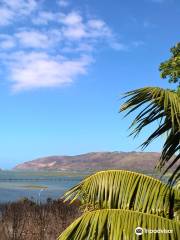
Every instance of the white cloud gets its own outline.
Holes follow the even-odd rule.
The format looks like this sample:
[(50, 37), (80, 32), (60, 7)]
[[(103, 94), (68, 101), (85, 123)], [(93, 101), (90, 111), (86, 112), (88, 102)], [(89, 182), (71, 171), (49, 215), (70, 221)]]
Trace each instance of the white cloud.
[(65, 37), (72, 41), (75, 39), (82, 39), (82, 38), (87, 36), (87, 34), (83, 26), (84, 25), (79, 25), (79, 26), (64, 28), (63, 33)]
[(111, 38), (113, 34), (112, 33), (110, 29), (105, 23), (104, 21), (96, 19), (92, 19), (87, 22), (87, 28), (89, 37), (97, 38), (102, 37), (100, 38), (104, 37), (102, 38), (106, 37), (109, 38), (109, 37)]
[(7, 25), (13, 20), (14, 14), (12, 11), (5, 7), (1, 7), (0, 10), (0, 26)]
[(92, 53), (94, 49), (95, 48), (91, 45), (93, 44), (87, 44), (89, 43), (85, 44), (87, 43), (81, 43), (80, 41), (79, 45), (75, 46), (76, 47), (69, 45), (71, 46), (66, 46), (61, 50), (66, 53), (70, 53), (75, 52), (73, 53), (81, 52), (79, 53), (83, 52), (81, 53), (86, 52), (88, 55), (88, 53)]
[(8, 39), (10, 40), (5, 40), (0, 43), (2, 45), (0, 47), (3, 49), (11, 49), (15, 47), (15, 43), (14, 40)]
[(120, 43), (118, 43), (118, 41), (116, 37), (112, 31), (105, 22), (100, 19), (89, 18), (86, 22), (84, 17), (78, 12), (74, 11), (72, 11), (66, 14), (62, 13), (48, 12), (41, 12), (43, 11), (39, 12), (38, 17), (33, 19), (33, 23), (41, 25), (47, 25), (51, 22), (55, 22), (59, 28), (59, 32), (63, 35), (60, 35), (71, 42), (79, 40), (78, 41), (82, 40), (87, 42), (83, 42), (84, 45), (89, 45), (89, 41), (94, 42), (103, 39), (113, 48), (117, 50), (123, 50), (124, 48), (124, 44)]
[[(99, 47), (108, 46), (116, 50), (126, 50), (126, 45), (120, 42), (110, 27), (102, 19), (91, 17), (90, 15), (86, 16), (78, 11), (62, 11), (63, 8), (44, 10), (42, 3), (45, 3), (45, 0), (39, 2), (34, 0), (2, 0), (2, 7), (0, 10), (0, 25), (4, 25), (2, 29), (5, 29), (6, 34), (0, 34), (0, 59), (1, 63), (7, 70), (6, 75), (12, 85), (13, 91), (21, 91), (31, 89), (69, 85), (74, 82), (77, 77), (85, 74), (93, 60), (93, 53), (99, 49)], [(67, 1), (57, 1), (61, 5), (70, 3)], [(22, 17), (21, 21), (15, 21)], [(6, 33), (10, 31), (11, 35)], [(7, 25), (11, 23), (10, 27)]]
[(62, 7), (67, 7), (69, 5), (69, 1), (67, 0), (60, 0), (56, 2)]
[(144, 41), (140, 40), (136, 40), (138, 41), (133, 41), (132, 44), (135, 48), (136, 47), (143, 46), (145, 44)]
[(59, 17), (60, 19), (61, 14), (53, 13), (55, 12), (45, 11), (40, 11), (37, 16), (37, 17), (32, 19), (32, 22), (37, 25), (46, 25), (50, 22), (57, 21), (58, 19)]
[(6, 34), (0, 34), (0, 48), (6, 50), (13, 48), (16, 46), (16, 42), (14, 38)]
[(16, 11), (21, 14), (28, 14), (32, 12), (32, 11), (36, 9), (37, 5), (37, 2), (34, 0), (7, 0), (9, 1), (5, 0), (2, 0), (3, 4), (10, 8), (12, 11)]
[(63, 17), (62, 17), (61, 21), (65, 24), (69, 26), (72, 26), (81, 24), (83, 19), (82, 20), (82, 16), (78, 13), (73, 11), (71, 12)]
[(115, 50), (120, 51), (125, 51), (129, 49), (130, 48), (126, 45), (117, 41), (115, 40), (117, 39), (114, 39), (110, 40), (109, 44), (111, 47), (112, 48)]
[(146, 20), (144, 21), (143, 22), (143, 27), (146, 28), (156, 28), (157, 26), (153, 23)]
[(65, 25), (63, 27), (63, 32), (62, 32), (65, 38), (66, 38), (70, 41), (79, 40), (77, 41), (82, 40), (86, 41), (86, 43), (91, 40), (91, 44), (100, 40), (104, 40), (113, 48), (117, 50), (124, 50), (124, 44), (118, 42), (117, 38), (116, 37), (106, 23), (100, 19), (98, 19), (90, 18), (89, 20), (85, 21), (81, 15), (77, 12), (70, 12), (70, 13), (61, 17), (60, 22)]
[(56, 28), (55, 29), (47, 30), (43, 31), (32, 29), (19, 30), (14, 36), (14, 37), (19, 44), (19, 47), (24, 48), (28, 48), (37, 49), (35, 48), (46, 49), (48, 52), (48, 49), (52, 48), (52, 49), (58, 44), (59, 44), (62, 39), (62, 34), (60, 30)]
[(87, 24), (87, 28), (89, 32), (89, 34), (88, 32), (89, 37), (93, 38), (97, 38), (104, 39), (110, 46), (112, 48), (116, 50), (127, 50), (127, 46), (119, 41), (118, 40), (118, 39), (109, 27), (105, 22), (99, 19), (90, 19)]
[(92, 28), (97, 30), (101, 30), (105, 25), (105, 22), (101, 20), (97, 19), (92, 19), (88, 21), (88, 26)]
[(92, 59), (89, 57), (81, 57), (77, 59), (64, 59), (63, 57), (59, 56), (54, 57), (42, 52), (33, 52), (28, 54), (25, 52), (21, 52), (14, 54), (11, 60), (11, 79), (13, 83), (12, 87), (15, 92), (19, 91), (38, 88), (59, 86), (59, 87), (70, 84), (77, 76), (85, 74), (87, 71), (87, 66), (91, 63)]
[(37, 8), (37, 2), (34, 0), (1, 0), (0, 17), (0, 25), (7, 25), (12, 24), (15, 20), (16, 22), (17, 18), (28, 15), (34, 10)]
[(50, 41), (47, 35), (42, 33), (38, 31), (30, 30), (32, 31), (22, 31), (15, 34), (17, 35), (15, 35), (19, 41), (21, 45), (25, 46), (23, 47), (40, 48), (48, 48), (50, 44)]
[(44, 25), (42, 24), (46, 25), (50, 22), (54, 22), (63, 24), (67, 26), (72, 26), (77, 25), (81, 23), (82, 23), (83, 19), (81, 15), (78, 12), (72, 11), (66, 14), (65, 14), (61, 12), (43, 11), (39, 11), (36, 17), (32, 19), (32, 22), (35, 24)]
[(71, 41), (78, 39), (77, 40), (81, 39), (87, 36), (86, 28), (86, 24), (84, 22), (83, 24), (83, 19), (81, 15), (78, 13), (73, 11), (65, 15), (64, 15), (60, 18), (60, 22), (64, 25), (63, 28), (63, 33), (64, 37), (69, 39)]

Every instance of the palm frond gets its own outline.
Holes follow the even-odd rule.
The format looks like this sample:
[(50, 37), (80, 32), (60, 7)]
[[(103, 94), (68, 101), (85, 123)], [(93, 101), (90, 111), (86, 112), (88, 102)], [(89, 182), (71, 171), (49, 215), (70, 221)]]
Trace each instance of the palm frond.
[(169, 218), (173, 216), (173, 212), (175, 199), (180, 199), (180, 192), (177, 190), (173, 190), (168, 186), (160, 181), (148, 176), (138, 173), (122, 170), (110, 170), (99, 172), (86, 178), (80, 183), (67, 192), (66, 192), (65, 196), (66, 200), (72, 199), (72, 202), (78, 198), (81, 200), (83, 205), (89, 208), (96, 209), (108, 208), (109, 209), (129, 209), (141, 212), (150, 213)]
[[(125, 94), (125, 98), (128, 98), (126, 102), (121, 106), (120, 111), (124, 111), (128, 110), (126, 116), (133, 112), (141, 107), (140, 113), (136, 116), (130, 127), (134, 130), (132, 130), (131, 135), (137, 136), (145, 127), (158, 120), (159, 124), (158, 126), (142, 145), (141, 145), (143, 149), (147, 147), (153, 140), (165, 134), (167, 135), (163, 148), (158, 167), (161, 169), (166, 165), (166, 171), (165, 169), (164, 174), (171, 168), (176, 164), (178, 164), (180, 157), (179, 150), (180, 152), (180, 96), (177, 92), (160, 88), (154, 87), (147, 87), (128, 92)], [(170, 179), (172, 182), (179, 179), (179, 168), (177, 172), (175, 169), (174, 173)], [(174, 154), (179, 154), (174, 159), (173, 158)]]
[[(176, 199), (175, 200), (174, 207), (175, 205), (174, 210), (174, 215), (176, 220), (180, 221), (180, 197)], [(178, 191), (179, 193), (180, 189), (180, 181), (178, 181), (175, 186), (174, 189)]]
[[(58, 240), (92, 240), (132, 240), (139, 239), (135, 233), (135, 229), (140, 226), (143, 230), (142, 239), (146, 240), (173, 240), (178, 239), (180, 232), (180, 223), (174, 220), (171, 220), (154, 215), (147, 214), (129, 210), (111, 209), (105, 209), (101, 210), (93, 211), (91, 212), (87, 212), (73, 223), (59, 236)], [(147, 233), (147, 230), (160, 230), (164, 231), (164, 229), (172, 231), (169, 233)]]

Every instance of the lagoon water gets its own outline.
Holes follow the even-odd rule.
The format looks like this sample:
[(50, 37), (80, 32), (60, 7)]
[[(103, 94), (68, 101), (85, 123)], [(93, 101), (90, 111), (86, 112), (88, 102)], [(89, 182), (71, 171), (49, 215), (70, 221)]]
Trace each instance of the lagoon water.
[(0, 171), (0, 202), (11, 202), (19, 200), (25, 197), (33, 200), (37, 202), (44, 202), (47, 198), (56, 199), (62, 196), (64, 192), (75, 185), (80, 182), (84, 177), (79, 174), (66, 174), (58, 172), (29, 172), (21, 171), (23, 172), (15, 171)]
[[(63, 193), (80, 182), (84, 177), (90, 174), (90, 172), (86, 172), (80, 173), (74, 172), (68, 173), (61, 171), (62, 172), (42, 171), (0, 171), (0, 202), (11, 202), (19, 200), (23, 198), (28, 198), (33, 200), (37, 202), (46, 202), (47, 198), (56, 199), (62, 197)], [(144, 173), (158, 179), (160, 175), (153, 173)], [(167, 178), (165, 176), (162, 180), (167, 183)]]

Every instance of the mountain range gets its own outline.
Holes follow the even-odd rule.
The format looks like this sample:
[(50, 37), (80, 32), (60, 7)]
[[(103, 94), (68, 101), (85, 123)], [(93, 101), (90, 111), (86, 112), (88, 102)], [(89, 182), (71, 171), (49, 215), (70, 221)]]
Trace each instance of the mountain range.
[(94, 152), (73, 156), (52, 156), (39, 158), (34, 160), (25, 162), (16, 166), (13, 170), (48, 170), (69, 171), (96, 171), (106, 169), (123, 169), (132, 170), (149, 171), (153, 171), (154, 168), (160, 156), (160, 153), (154, 152), (120, 152), (114, 151), (116, 152)]

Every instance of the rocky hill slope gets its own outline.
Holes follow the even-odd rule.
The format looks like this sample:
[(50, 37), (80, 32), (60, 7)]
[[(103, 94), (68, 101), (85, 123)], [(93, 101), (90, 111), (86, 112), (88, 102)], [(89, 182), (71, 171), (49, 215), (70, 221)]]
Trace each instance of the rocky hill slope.
[(109, 169), (126, 169), (131, 170), (152, 171), (156, 163), (159, 158), (160, 154), (155, 152), (93, 152), (91, 153), (84, 154), (73, 156), (55, 156), (45, 157), (26, 162), (18, 165), (13, 169), (18, 170), (51, 170), (72, 171), (85, 171)]

